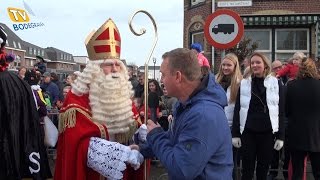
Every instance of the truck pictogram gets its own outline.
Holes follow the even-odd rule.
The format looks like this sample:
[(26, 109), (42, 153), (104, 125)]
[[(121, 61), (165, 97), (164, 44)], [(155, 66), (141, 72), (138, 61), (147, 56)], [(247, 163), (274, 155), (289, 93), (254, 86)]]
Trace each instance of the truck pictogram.
[(216, 24), (218, 25), (214, 25), (213, 29), (212, 27), (212, 31), (215, 35), (216, 34), (220, 32), (226, 34), (230, 34), (234, 32), (234, 24)]

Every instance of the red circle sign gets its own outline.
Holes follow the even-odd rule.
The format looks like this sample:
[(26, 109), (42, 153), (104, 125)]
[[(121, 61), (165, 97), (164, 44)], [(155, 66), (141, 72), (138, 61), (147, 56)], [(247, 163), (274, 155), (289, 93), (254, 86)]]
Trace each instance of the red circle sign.
[[(244, 31), (244, 26), (241, 17), (235, 12), (231, 10), (227, 9), (220, 9), (208, 16), (205, 22), (204, 29), (204, 33), (207, 40), (209, 44), (210, 44), (216, 48), (223, 49), (227, 49), (232, 47), (236, 45), (241, 39), (243, 35)], [(217, 21), (217, 23), (221, 22), (222, 20), (226, 20), (222, 22), (226, 23), (224, 24), (218, 24), (213, 27), (212, 26), (215, 21)], [(225, 37), (231, 39), (230, 41), (224, 42)], [(236, 26), (237, 32), (234, 32), (235, 28)], [(233, 33), (238, 33), (235, 35), (230, 35)], [(222, 19), (226, 17), (228, 17), (228, 19)], [(223, 33), (222, 35), (218, 33)], [(214, 38), (213, 36), (218, 36)], [(232, 22), (230, 20), (231, 18)], [(222, 17), (217, 17), (220, 16)], [(228, 23), (230, 24), (225, 24)], [(217, 34), (219, 35), (214, 35)]]

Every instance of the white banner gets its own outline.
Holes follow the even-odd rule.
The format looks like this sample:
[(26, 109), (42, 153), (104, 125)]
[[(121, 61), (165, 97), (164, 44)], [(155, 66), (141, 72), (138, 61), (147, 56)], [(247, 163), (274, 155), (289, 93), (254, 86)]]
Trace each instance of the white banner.
[(27, 1), (28, 0), (0, 0), (0, 22), (6, 24), (9, 28), (15, 32), (29, 31), (37, 29), (42, 28), (46, 25), (45, 24), (37, 15), (36, 17), (36, 11), (31, 7)]

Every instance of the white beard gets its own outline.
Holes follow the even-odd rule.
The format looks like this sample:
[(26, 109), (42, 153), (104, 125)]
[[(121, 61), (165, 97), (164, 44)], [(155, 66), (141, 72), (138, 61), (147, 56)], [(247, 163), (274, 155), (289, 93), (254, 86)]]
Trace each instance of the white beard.
[(86, 69), (84, 69), (84, 72), (79, 74), (74, 84), (72, 84), (72, 91), (77, 94), (82, 94), (89, 93), (90, 106), (92, 111), (92, 120), (106, 125), (110, 137), (120, 134), (127, 134), (131, 131), (133, 126), (135, 122), (133, 118), (131, 95), (133, 95), (132, 86), (129, 80), (128, 82), (129, 77), (125, 68), (123, 64), (121, 73), (114, 73), (107, 75), (105, 75), (98, 64), (92, 63), (87, 65)]

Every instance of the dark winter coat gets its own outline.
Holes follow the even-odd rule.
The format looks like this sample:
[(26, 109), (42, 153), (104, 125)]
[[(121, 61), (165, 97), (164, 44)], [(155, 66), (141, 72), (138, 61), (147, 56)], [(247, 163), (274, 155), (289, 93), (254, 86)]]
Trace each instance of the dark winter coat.
[(320, 88), (320, 81), (315, 79), (309, 78), (304, 79), (294, 80), (288, 83), (287, 91), (286, 106), (286, 111), (288, 119), (288, 130), (289, 144), (290, 148), (298, 150), (308, 151), (315, 152), (320, 152)]

